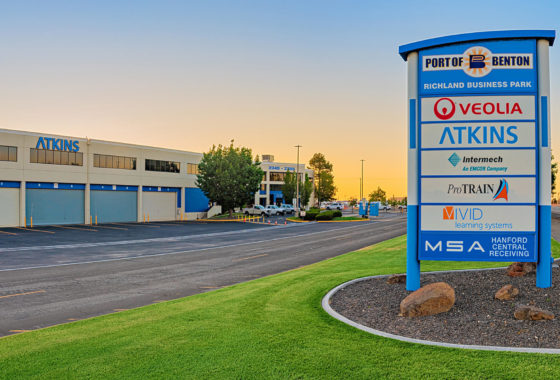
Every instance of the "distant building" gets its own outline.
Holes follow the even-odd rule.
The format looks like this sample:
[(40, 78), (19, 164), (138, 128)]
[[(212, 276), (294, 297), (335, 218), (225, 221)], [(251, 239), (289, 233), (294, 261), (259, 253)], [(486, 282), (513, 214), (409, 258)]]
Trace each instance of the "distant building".
[[(285, 176), (288, 171), (296, 172), (296, 164), (292, 163), (282, 163), (270, 161), (274, 159), (274, 155), (265, 155), (262, 155), (261, 169), (265, 172), (261, 186), (260, 191), (255, 194), (255, 204), (259, 204), (265, 206), (271, 204), (279, 204), (284, 203), (291, 204), (292, 200), (283, 199), (282, 188)], [(313, 170), (309, 169), (306, 169), (305, 164), (299, 164), (300, 186), (305, 179), (305, 173), (313, 182)], [(314, 192), (310, 199), (310, 204), (314, 204)]]

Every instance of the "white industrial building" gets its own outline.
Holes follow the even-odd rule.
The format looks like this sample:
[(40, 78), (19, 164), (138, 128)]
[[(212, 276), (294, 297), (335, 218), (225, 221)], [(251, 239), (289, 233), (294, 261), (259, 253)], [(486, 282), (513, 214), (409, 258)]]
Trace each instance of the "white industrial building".
[[(0, 129), (0, 227), (65, 224), (132, 222), (174, 220), (192, 220), (205, 216), (209, 208), (209, 201), (195, 183), (199, 163), (202, 157), (201, 153), (183, 151), (65, 136)], [(266, 172), (264, 185), (255, 196), (258, 204), (263, 196), (265, 204), (272, 203), (279, 197), (275, 186), (281, 184), (272, 173), (286, 171), (289, 164), (276, 164), (268, 162), (262, 165)]]
[[(255, 194), (255, 204), (260, 204), (264, 206), (271, 204), (279, 204), (284, 203), (291, 204), (293, 200), (287, 200), (283, 199), (282, 188), (285, 176), (288, 171), (297, 172), (299, 175), (299, 180), (300, 186), (304, 182), (306, 174), (313, 183), (313, 170), (305, 168), (305, 164), (299, 164), (299, 168), (297, 164), (289, 163), (282, 163), (274, 162), (274, 156), (266, 154), (262, 156), (261, 168), (265, 172), (261, 187), (259, 192)], [(314, 204), (314, 191), (311, 196), (309, 204)]]

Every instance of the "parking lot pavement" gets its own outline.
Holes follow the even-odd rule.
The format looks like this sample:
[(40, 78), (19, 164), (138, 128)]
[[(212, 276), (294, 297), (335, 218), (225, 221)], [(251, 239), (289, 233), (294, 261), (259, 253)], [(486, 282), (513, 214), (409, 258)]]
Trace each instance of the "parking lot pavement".
[[(93, 225), (75, 225), (41, 226), (30, 228), (0, 228), (0, 248), (23, 246), (39, 246), (43, 245), (126, 240), (145, 239), (178, 236), (194, 235), (207, 232), (207, 226), (211, 222), (170, 222), (132, 223), (117, 223)], [(217, 232), (224, 232), (238, 230), (241, 224), (244, 229), (263, 227), (261, 224), (231, 222), (233, 223), (213, 223), (212, 231)]]
[[(198, 293), (296, 268), (379, 242), (406, 233), (406, 223), (403, 217), (385, 218), (357, 223), (295, 223), (279, 226), (233, 222), (198, 224), (153, 223), (154, 229), (146, 225), (127, 227), (127, 231), (107, 229), (104, 233), (97, 225), (97, 232), (49, 227), (44, 229), (56, 232), (43, 241), (49, 246), (6, 246), (5, 240), (13, 239), (15, 235), (0, 236), (3, 246), (0, 250), (0, 336), (76, 320)], [(85, 239), (104, 234), (120, 236), (135, 232), (135, 239), (64, 243), (58, 240), (72, 241), (74, 235)], [(147, 239), (145, 234), (158, 235), (165, 236)]]

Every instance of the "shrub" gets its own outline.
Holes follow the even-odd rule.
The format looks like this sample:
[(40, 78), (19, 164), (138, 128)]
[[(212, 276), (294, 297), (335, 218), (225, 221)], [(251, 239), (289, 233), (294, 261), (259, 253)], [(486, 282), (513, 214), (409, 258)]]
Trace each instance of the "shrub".
[(325, 220), (332, 220), (334, 216), (334, 211), (323, 211), (317, 215), (315, 219), (318, 221)]
[(333, 211), (333, 217), (342, 217), (342, 211), (340, 210), (337, 210)]
[(310, 221), (315, 220), (319, 213), (319, 211), (312, 210), (308, 210), (310, 211), (307, 211), (305, 217), (304, 215), (304, 220), (308, 220)]

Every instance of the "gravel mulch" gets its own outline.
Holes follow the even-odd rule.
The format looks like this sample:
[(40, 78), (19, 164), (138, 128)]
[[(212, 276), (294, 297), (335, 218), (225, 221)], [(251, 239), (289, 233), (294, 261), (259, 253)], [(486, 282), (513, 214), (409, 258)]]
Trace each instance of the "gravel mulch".
[[(405, 284), (386, 284), (387, 277), (371, 279), (354, 283), (338, 291), (331, 299), (331, 307), (340, 314), (353, 321), (372, 328), (397, 335), (424, 340), (470, 345), (482, 345), (512, 347), (560, 348), (560, 269), (553, 267), (551, 288), (541, 289), (535, 286), (536, 277), (534, 273), (519, 277), (508, 277), (505, 269), (421, 275), (421, 285), (442, 281), (452, 286), (455, 291), (456, 301), (450, 312), (424, 317), (410, 318), (398, 316), (400, 302), (411, 292), (406, 291)], [(546, 321), (518, 321), (513, 316), (515, 308), (520, 304), (530, 304), (555, 313), (555, 319)], [(501, 301), (494, 298), (495, 294), (503, 285), (511, 284), (519, 289), (520, 293), (514, 300)]]

